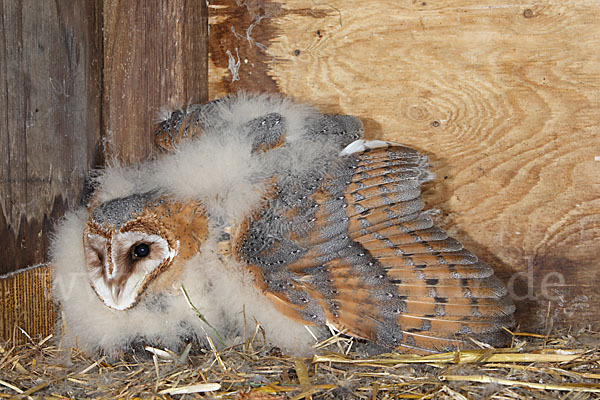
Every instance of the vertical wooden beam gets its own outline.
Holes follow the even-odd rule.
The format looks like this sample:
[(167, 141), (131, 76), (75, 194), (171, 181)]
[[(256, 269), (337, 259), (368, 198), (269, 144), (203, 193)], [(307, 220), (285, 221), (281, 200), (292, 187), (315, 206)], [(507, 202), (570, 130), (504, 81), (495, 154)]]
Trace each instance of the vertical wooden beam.
[(104, 0), (104, 87), (103, 120), (107, 135), (107, 156), (129, 164), (154, 154), (153, 131), (160, 111), (165, 107), (175, 108), (207, 100), (207, 8), (205, 0), (186, 1), (182, 0), (138, 0), (134, 1), (114, 0)]
[(53, 2), (33, 0), (14, 1), (0, 0), (0, 260), (0, 274), (45, 261), (52, 220), (62, 215), (67, 207), (77, 206), (89, 168), (99, 161), (100, 126), (101, 54), (101, 7), (94, 2), (59, 0)]

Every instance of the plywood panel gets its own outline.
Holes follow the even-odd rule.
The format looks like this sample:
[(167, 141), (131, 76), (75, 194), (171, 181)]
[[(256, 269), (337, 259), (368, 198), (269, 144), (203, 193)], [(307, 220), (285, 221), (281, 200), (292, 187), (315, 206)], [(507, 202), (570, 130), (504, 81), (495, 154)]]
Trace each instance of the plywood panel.
[(138, 1), (104, 0), (104, 99), (103, 120), (106, 133), (107, 157), (118, 159), (128, 164), (144, 160), (155, 152), (153, 132), (161, 110), (178, 108), (190, 104), (207, 100), (207, 10), (205, 1), (163, 0), (144, 0)]
[(45, 261), (52, 221), (61, 216), (67, 208), (77, 206), (83, 191), (85, 177), (91, 167), (101, 161), (100, 141), (101, 39), (101, 11), (94, 2), (49, 1), (0, 1), (0, 256), (0, 274)]
[(326, 1), (298, 0), (282, 2), (217, 0), (210, 2), (209, 95), (212, 99), (240, 89), (280, 91), (301, 101), (312, 102), (327, 111), (356, 115), (364, 121), (368, 138), (383, 138), (409, 145), (429, 155), (437, 179), (426, 186), (425, 197), (429, 207), (442, 209), (438, 222), (496, 269), (511, 290), (518, 307), (518, 319), (524, 329), (548, 328), (552, 324), (582, 326), (600, 320), (600, 298), (595, 287), (600, 283), (600, 151), (600, 2), (595, 1), (535, 2), (466, 1)]

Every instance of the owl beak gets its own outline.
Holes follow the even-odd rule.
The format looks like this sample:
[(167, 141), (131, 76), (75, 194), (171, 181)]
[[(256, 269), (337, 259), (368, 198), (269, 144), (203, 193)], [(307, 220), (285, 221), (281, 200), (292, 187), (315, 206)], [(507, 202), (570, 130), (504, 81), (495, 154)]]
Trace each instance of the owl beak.
[[(93, 286), (96, 290), (101, 300), (109, 307), (116, 310), (125, 310), (130, 308), (135, 304), (137, 296), (136, 292), (131, 293), (127, 287), (128, 281), (112, 280), (105, 280), (97, 286)], [(100, 288), (99, 293), (97, 288)]]
[(111, 292), (114, 303), (117, 304), (119, 303), (119, 300), (122, 292), (123, 286), (119, 284), (115, 283), (111, 286)]

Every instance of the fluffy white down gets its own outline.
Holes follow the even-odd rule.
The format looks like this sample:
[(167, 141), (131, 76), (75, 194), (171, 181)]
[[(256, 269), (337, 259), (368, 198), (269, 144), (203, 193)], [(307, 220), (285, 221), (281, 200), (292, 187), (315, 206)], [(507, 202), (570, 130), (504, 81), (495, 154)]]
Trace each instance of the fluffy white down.
[(183, 198), (195, 198), (202, 201), (212, 215), (224, 217), (228, 220), (233, 220), (240, 216), (245, 214), (260, 201), (264, 190), (262, 179), (265, 171), (258, 157), (252, 155), (250, 139), (233, 136), (204, 135), (198, 139), (188, 143), (171, 156), (166, 157), (157, 164), (151, 178), (157, 187), (165, 187), (168, 192)]
[[(318, 117), (320, 113), (306, 105), (293, 103), (288, 99), (280, 96), (262, 95), (251, 95), (241, 92), (218, 104), (214, 122), (208, 121), (207, 126), (199, 138), (185, 142), (174, 153), (152, 165), (150, 179), (145, 183), (138, 183), (138, 187), (151, 188), (163, 188), (181, 198), (195, 198), (202, 201), (213, 216), (228, 224), (234, 223), (247, 214), (258, 204), (265, 192), (265, 179), (282, 170), (294, 173), (313, 168), (337, 152), (335, 145), (306, 139), (305, 130), (307, 122)], [(258, 154), (252, 152), (253, 138), (242, 132), (242, 127), (251, 120), (275, 112), (281, 114), (287, 126), (286, 135), (286, 142), (294, 142), (294, 146)], [(127, 173), (132, 176), (137, 175), (135, 171)]]
[[(62, 309), (62, 339), (65, 346), (77, 345), (87, 352), (103, 351), (110, 354), (119, 351), (135, 340), (148, 340), (169, 347), (178, 345), (183, 337), (195, 336), (203, 341), (202, 322), (189, 307), (178, 288), (184, 284), (192, 302), (229, 343), (243, 334), (245, 324), (252, 332), (254, 319), (262, 325), (270, 342), (293, 354), (308, 354), (314, 340), (304, 326), (282, 316), (266, 298), (256, 289), (244, 267), (231, 260), (222, 261), (216, 254), (216, 241), (221, 232), (214, 227), (234, 224), (256, 207), (265, 191), (264, 179), (283, 169), (296, 173), (311, 168), (324, 167), (340, 149), (303, 138), (303, 122), (319, 114), (309, 107), (295, 104), (278, 96), (251, 96), (242, 94), (219, 106), (220, 117), (227, 121), (228, 129), (208, 129), (200, 138), (184, 143), (175, 152), (151, 162), (131, 167), (111, 165), (97, 175), (95, 198), (101, 202), (138, 193), (156, 190), (187, 199), (194, 198), (203, 202), (211, 216), (212, 230), (200, 253), (186, 262), (183, 273), (167, 285), (173, 290), (158, 301), (150, 288), (139, 304), (127, 311), (116, 311), (104, 306), (90, 286), (85, 268), (82, 240), (85, 223), (89, 215), (85, 208), (68, 214), (56, 231), (52, 246), (51, 257), (54, 270), (54, 294)], [(257, 155), (251, 153), (251, 138), (240, 136), (237, 127), (268, 112), (280, 112), (288, 124), (286, 139), (295, 142), (293, 146)], [(157, 284), (168, 277), (160, 275), (156, 280)], [(210, 328), (204, 326), (205, 330), (216, 341)]]
[(302, 137), (304, 133), (304, 126), (308, 120), (318, 117), (320, 113), (309, 105), (298, 103), (294, 103), (289, 99), (285, 97), (274, 95), (265, 95), (249, 94), (241, 92), (229, 97), (229, 101), (225, 101), (218, 104), (218, 112), (219, 118), (227, 121), (230, 126), (235, 127), (241, 126), (253, 119), (271, 113), (280, 113), (284, 118), (288, 127), (286, 135), (286, 140), (292, 142)]

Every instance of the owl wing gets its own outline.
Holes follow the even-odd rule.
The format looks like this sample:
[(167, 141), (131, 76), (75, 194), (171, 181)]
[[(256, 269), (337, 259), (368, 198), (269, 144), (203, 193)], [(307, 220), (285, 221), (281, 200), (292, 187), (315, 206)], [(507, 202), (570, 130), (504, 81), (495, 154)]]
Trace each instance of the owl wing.
[(222, 122), (215, 118), (217, 114), (216, 110), (222, 99), (218, 99), (201, 105), (199, 104), (192, 105), (184, 109), (175, 110), (163, 117), (155, 131), (155, 145), (160, 149), (167, 152), (173, 150), (185, 139), (191, 139), (201, 134), (204, 127), (210, 124), (217, 126)]
[(248, 137), (251, 144), (251, 151), (258, 153), (280, 147), (285, 143), (290, 129), (301, 130), (291, 136), (320, 137), (338, 143), (341, 149), (356, 140), (362, 138), (364, 131), (362, 123), (358, 118), (352, 116), (337, 114), (320, 114), (316, 113), (303, 121), (302, 126), (292, 128), (293, 123), (288, 120), (295, 118), (294, 112), (286, 109), (281, 112), (269, 112), (254, 118), (241, 118), (241, 122), (229, 120), (219, 112), (219, 105), (228, 102), (238, 104), (232, 111), (232, 114), (244, 112), (236, 96), (212, 101), (201, 105), (193, 105), (183, 109), (173, 111), (161, 121), (155, 132), (155, 145), (163, 151), (172, 151), (186, 139), (193, 139), (208, 130), (217, 131), (221, 134), (231, 132), (242, 137)]
[(329, 323), (353, 336), (374, 341), (384, 346), (407, 351), (434, 352), (468, 346), (468, 336), (496, 344), (501, 342), (502, 326), (512, 326), (514, 308), (505, 288), (493, 274), (493, 270), (434, 224), (430, 215), (424, 211), (420, 191), (421, 183), (430, 179), (426, 157), (407, 147), (378, 142), (379, 148), (369, 149), (368, 142), (358, 141), (358, 146), (352, 145), (323, 173), (316, 172), (294, 184), (276, 185), (263, 208), (247, 218), (234, 237), (233, 253), (255, 273), (257, 284), (277, 307), (290, 318), (309, 324)]

